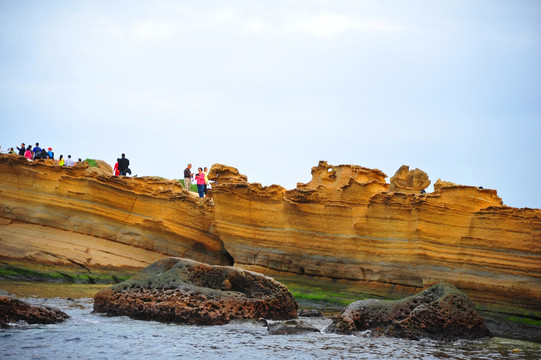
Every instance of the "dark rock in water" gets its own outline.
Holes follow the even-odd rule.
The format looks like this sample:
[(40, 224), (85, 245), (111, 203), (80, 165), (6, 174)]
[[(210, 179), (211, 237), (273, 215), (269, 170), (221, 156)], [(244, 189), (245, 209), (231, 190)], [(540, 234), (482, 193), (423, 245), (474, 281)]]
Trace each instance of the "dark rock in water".
[(323, 316), (322, 313), (317, 310), (311, 309), (302, 309), (298, 311), (298, 316), (301, 317), (321, 317)]
[(452, 285), (443, 283), (432, 286), (416, 295), (403, 299), (394, 301), (376, 300), (372, 299), (358, 301), (349, 305), (333, 322), (326, 331), (346, 334), (350, 334), (356, 331), (372, 330), (373, 335), (385, 335), (412, 339), (425, 338), (430, 338), (442, 340), (451, 340), (464, 338), (472, 339), (490, 336), (490, 332), (485, 325), (474, 304), (465, 294)]
[(0, 296), (0, 327), (7, 327), (10, 323), (14, 323), (20, 321), (24, 321), (30, 324), (49, 324), (62, 322), (70, 316), (59, 310), (48, 307), (34, 306), (11, 296)]
[(235, 319), (257, 319), (262, 318), (278, 320), (292, 319), (297, 317), (297, 303), (287, 288), (273, 279), (260, 274), (228, 266), (214, 266), (187, 259), (175, 258), (167, 258), (154, 263), (126, 281), (99, 292), (94, 296), (94, 311), (114, 315), (125, 315), (138, 319), (205, 325), (224, 324)]
[(268, 333), (272, 335), (299, 334), (314, 332), (320, 333), (319, 329), (309, 326), (301, 322), (294, 320), (289, 320), (289, 321), (273, 323), (267, 325)]

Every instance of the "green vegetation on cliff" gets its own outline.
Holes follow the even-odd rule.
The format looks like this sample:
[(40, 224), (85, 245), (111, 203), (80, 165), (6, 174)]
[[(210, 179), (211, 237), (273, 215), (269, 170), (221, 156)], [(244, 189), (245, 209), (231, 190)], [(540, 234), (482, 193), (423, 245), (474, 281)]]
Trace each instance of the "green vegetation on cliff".
[(98, 167), (97, 161), (93, 159), (88, 159), (88, 158), (83, 161), (87, 162), (90, 167)]
[(88, 270), (73, 266), (61, 266), (57, 265), (51, 266), (41, 264), (18, 261), (10, 259), (5, 259), (0, 262), (0, 280), (21, 280), (39, 282), (74, 283), (89, 284), (111, 284), (121, 282), (127, 279), (138, 271), (133, 269), (119, 270), (112, 269)]

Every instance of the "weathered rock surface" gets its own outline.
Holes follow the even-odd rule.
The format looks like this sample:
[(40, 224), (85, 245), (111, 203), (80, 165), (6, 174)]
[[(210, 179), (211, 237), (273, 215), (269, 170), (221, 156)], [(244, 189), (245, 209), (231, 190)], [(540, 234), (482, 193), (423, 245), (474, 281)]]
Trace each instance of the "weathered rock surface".
[(0, 327), (7, 327), (11, 323), (15, 323), (19, 321), (24, 321), (29, 324), (49, 324), (62, 322), (70, 317), (60, 310), (48, 307), (34, 306), (13, 297), (12, 296), (0, 295)]
[(276, 185), (267, 187), (247, 182), (247, 178), (232, 167), (215, 164), (208, 175), (217, 182), (211, 192), (212, 199), (199, 199), (184, 191), (177, 182), (156, 178), (126, 178), (93, 172), (85, 165), (68, 168), (55, 166), (42, 161), (30, 162), (18, 156), (0, 155), (0, 257), (65, 264), (72, 263), (86, 268), (118, 266), (144, 267), (163, 257), (180, 256), (212, 264), (231, 265), (268, 274), (278, 273), (321, 280), (323, 284), (331, 279), (346, 282), (358, 292), (394, 298), (412, 295), (432, 285), (443, 282), (451, 283), (461, 289), (482, 308), (508, 313), (541, 318), (541, 210), (506, 207), (495, 191), (437, 181), (433, 193), (421, 194), (417, 190), (426, 183), (418, 172), (402, 167), (392, 184), (402, 181), (407, 185), (392, 192), (384, 172), (353, 165), (332, 166), (323, 161), (312, 169), (312, 180), (290, 191)]
[(390, 301), (370, 299), (358, 301), (348, 306), (326, 331), (346, 334), (350, 334), (357, 331), (372, 330), (373, 335), (384, 335), (414, 339), (429, 337), (437, 339), (450, 340), (465, 338), (472, 339), (489, 336), (489, 332), (473, 303), (465, 294), (450, 284), (437, 284), (414, 296), (400, 300)]
[(500, 311), (541, 317), (541, 210), (512, 208), (503, 205), (495, 190), (448, 184), (431, 193), (424, 194), (389, 191), (390, 185), (385, 182), (386, 175), (379, 171), (348, 165), (333, 166), (321, 161), (312, 171), (312, 181), (289, 191), (275, 186), (265, 188), (258, 184), (219, 184), (212, 189), (215, 206), (215, 229), (237, 266), (267, 273), (290, 273), (326, 279), (339, 279), (354, 282), (358, 291), (386, 297), (402, 297), (414, 294), (434, 284), (448, 282), (460, 288), (480, 306)]
[(289, 321), (281, 322), (269, 323), (267, 326), (267, 330), (270, 335), (289, 335), (311, 333), (320, 333), (321, 331), (315, 327), (300, 320), (287, 320)]
[(409, 166), (404, 165), (399, 168), (395, 174), (390, 180), (390, 190), (395, 192), (412, 193), (416, 194), (427, 188), (431, 182), (427, 174), (423, 171), (419, 169), (409, 170)]
[(169, 256), (182, 256), (213, 264), (231, 265), (232, 261), (219, 238), (211, 230), (213, 218), (212, 207), (208, 201), (193, 197), (180, 186), (179, 182), (149, 177), (114, 177), (109, 165), (100, 168), (90, 167), (86, 163), (70, 167), (55, 166), (52, 160), (29, 161), (25, 158), (15, 155), (0, 155), (0, 256), (12, 258), (64, 264), (73, 263), (86, 268), (99, 267), (146, 267), (157, 259)]
[(260, 274), (228, 266), (214, 266), (180, 258), (168, 258), (156, 262), (128, 280), (95, 294), (93, 310), (111, 315), (125, 315), (138, 319), (205, 325), (224, 324), (236, 319), (257, 319), (262, 318), (279, 320), (297, 318), (297, 303), (286, 287), (273, 279)]

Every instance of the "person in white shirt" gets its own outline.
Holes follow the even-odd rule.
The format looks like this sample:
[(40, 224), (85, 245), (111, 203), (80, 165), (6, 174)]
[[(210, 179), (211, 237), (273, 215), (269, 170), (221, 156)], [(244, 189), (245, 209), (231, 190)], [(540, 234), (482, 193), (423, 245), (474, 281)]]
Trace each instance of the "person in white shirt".
[(72, 160), (71, 155), (68, 155), (67, 159), (65, 161), (65, 165), (68, 166), (73, 166), (75, 163), (73, 159)]

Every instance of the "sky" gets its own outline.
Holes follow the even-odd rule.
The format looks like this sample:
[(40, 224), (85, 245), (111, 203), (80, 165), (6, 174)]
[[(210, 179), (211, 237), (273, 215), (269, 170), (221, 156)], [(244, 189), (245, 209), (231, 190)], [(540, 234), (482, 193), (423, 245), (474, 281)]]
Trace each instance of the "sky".
[(63, 1), (0, 0), (0, 146), (4, 149), (24, 143), (51, 146), (57, 155), (104, 160), (112, 165), (125, 152), (134, 175), (181, 178), (188, 162), (196, 168), (220, 163), (237, 168), (250, 181), (292, 189), (311, 180), (311, 169), (322, 159), (332, 165), (351, 164), (382, 170), (390, 179), (402, 164), (425, 171), (434, 185), (437, 179), (496, 190), (507, 206), (541, 208), (541, 25), (541, 1), (398, 0), (148, 1), (67, 0)]

